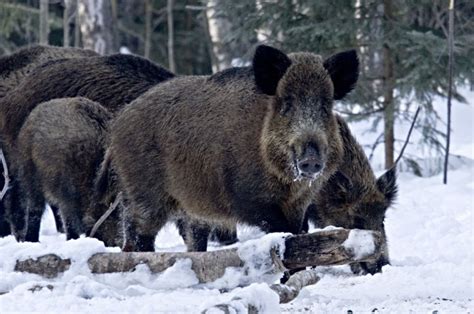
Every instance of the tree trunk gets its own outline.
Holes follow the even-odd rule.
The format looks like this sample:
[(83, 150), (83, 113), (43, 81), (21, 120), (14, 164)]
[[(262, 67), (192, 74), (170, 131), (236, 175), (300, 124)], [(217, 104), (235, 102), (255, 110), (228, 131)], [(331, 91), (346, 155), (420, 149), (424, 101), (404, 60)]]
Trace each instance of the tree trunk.
[(229, 51), (229, 46), (225, 42), (225, 36), (231, 32), (231, 24), (228, 18), (221, 13), (220, 9), (223, 0), (210, 0), (207, 5), (208, 9), (207, 8), (206, 15), (208, 20), (208, 24), (209, 32), (212, 42), (214, 53), (217, 59), (217, 63), (213, 65), (213, 71), (214, 73), (219, 71), (231, 67), (232, 57)]
[(80, 24), (80, 16), (78, 11), (79, 5), (79, 1), (81, 0), (75, 0), (75, 13), (74, 32), (74, 47), (79, 48), (80, 46), (81, 37)]
[(116, 51), (114, 35), (114, 30), (111, 1), (93, 0), (79, 0), (78, 5), (78, 12), (80, 24), (80, 28), (83, 46), (85, 48), (93, 50), (101, 54), (109, 54)]
[(448, 51), (449, 57), (448, 72), (448, 89), (447, 112), (447, 137), (445, 157), (444, 166), (444, 170), (443, 183), (447, 184), (448, 169), (449, 163), (450, 140), (451, 130), (451, 106), (453, 78), (453, 51), (454, 29), (454, 0), (450, 0), (449, 9), (449, 18)]
[[(270, 265), (267, 271), (272, 272), (275, 268), (299, 269), (310, 266), (322, 266), (347, 264), (357, 262), (372, 262), (378, 259), (381, 253), (382, 238), (380, 232), (368, 231), (372, 236), (374, 252), (358, 252), (345, 244), (352, 230), (340, 229), (328, 231), (322, 231), (308, 234), (288, 236), (285, 240), (285, 251), (282, 261), (277, 261), (271, 258), (271, 251), (268, 255), (269, 262), (261, 265)], [(146, 252), (98, 253), (89, 258), (88, 265), (92, 273), (107, 273), (132, 271), (138, 264), (146, 264), (152, 273), (161, 272), (170, 267), (179, 259), (192, 259), (192, 268), (200, 282), (211, 282), (223, 276), (227, 267), (244, 267), (244, 261), (239, 257), (238, 248), (208, 252), (172, 252), (168, 253)], [(57, 270), (51, 269), (51, 265), (61, 264), (62, 259), (58, 257), (51, 258), (51, 254), (46, 258), (30, 259), (23, 261), (17, 261), (15, 270), (34, 273), (42, 275), (42, 271), (49, 277), (53, 277), (66, 270), (71, 262), (64, 262), (64, 267)]]
[(49, 30), (49, 0), (40, 0), (40, 14), (39, 39), (39, 43), (42, 45), (46, 45), (48, 44)]
[(174, 0), (169, 0), (167, 1), (167, 5), (168, 35), (168, 53), (169, 67), (170, 71), (174, 73), (176, 72), (176, 68), (174, 50), (174, 27), (173, 14)]
[(212, 70), (215, 73), (219, 67), (219, 61), (216, 55), (214, 50), (214, 46), (211, 34), (210, 33), (209, 24), (209, 20), (207, 16), (207, 14), (203, 14), (202, 19), (202, 23), (205, 33), (206, 46), (210, 57)]
[(70, 25), (69, 20), (72, 15), (72, 0), (64, 0), (63, 22), (63, 47), (69, 47), (70, 45)]
[(144, 54), (145, 58), (149, 58), (150, 56), (151, 47), (152, 39), (152, 14), (153, 8), (151, 0), (146, 0), (145, 5), (145, 35)]
[(393, 19), (393, 8), (391, 0), (384, 0), (384, 34), (383, 57), (383, 83), (384, 103), (383, 101), (384, 109), (384, 131), (385, 153), (385, 168), (390, 169), (394, 163), (394, 126), (395, 118), (394, 89), (395, 82), (392, 51), (389, 44), (388, 33), (390, 30)]

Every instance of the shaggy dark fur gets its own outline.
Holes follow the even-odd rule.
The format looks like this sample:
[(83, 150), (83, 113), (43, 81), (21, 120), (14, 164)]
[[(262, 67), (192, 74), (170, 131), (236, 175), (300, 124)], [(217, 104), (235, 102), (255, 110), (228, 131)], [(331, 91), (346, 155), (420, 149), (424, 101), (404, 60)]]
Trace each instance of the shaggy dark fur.
[(45, 63), (38, 67), (13, 90), (0, 101), (0, 131), (7, 145), (13, 144), (24, 121), (28, 115), (36, 105), (42, 102), (57, 98), (82, 96), (98, 102), (112, 112), (118, 111), (125, 104), (130, 102), (153, 86), (175, 76), (165, 69), (145, 59), (136, 56), (116, 54), (111, 56), (54, 60)]
[(4, 97), (8, 92), (18, 86), (24, 78), (28, 75), (39, 65), (47, 61), (66, 58), (72, 58), (91, 57), (98, 56), (98, 54), (91, 50), (75, 48), (68, 48), (49, 46), (41, 46), (39, 45), (21, 49), (10, 55), (6, 56), (0, 57), (0, 99)]
[[(90, 50), (74, 48), (67, 48), (48, 46), (34, 46), (21, 49), (10, 55), (6, 56), (0, 57), (0, 99), (4, 97), (8, 92), (18, 86), (24, 78), (30, 74), (37, 66), (47, 61), (51, 60), (67, 58), (77, 58), (98, 56), (98, 54)], [(3, 204), (0, 203), (0, 237), (11, 234), (10, 226), (4, 219), (5, 216)], [(62, 232), (62, 223), (59, 217), (58, 210), (53, 206), (52, 208), (58, 230)], [(0, 186), (4, 186), (4, 178), (0, 175)], [(3, 165), (0, 170), (3, 174)]]
[[(31, 113), (21, 129), (17, 142), (19, 162), (19, 175), (23, 190), (23, 199), (34, 226), (39, 226), (44, 207), (46, 202), (59, 208), (68, 239), (75, 239), (82, 233), (89, 233), (93, 225), (107, 208), (100, 204), (93, 204), (92, 199), (94, 182), (96, 173), (104, 156), (104, 150), (108, 123), (112, 115), (100, 105), (85, 98), (78, 97), (58, 99), (43, 103), (37, 106)], [(97, 237), (102, 240), (108, 245), (115, 245), (118, 229), (119, 219), (107, 219), (98, 231)], [(26, 238), (32, 241), (38, 241), (39, 230), (29, 228)]]
[(316, 226), (321, 228), (331, 225), (351, 229), (363, 229), (380, 231), (383, 235), (384, 241), (381, 258), (377, 262), (372, 264), (364, 263), (352, 265), (355, 272), (361, 271), (373, 273), (379, 272), (383, 266), (389, 263), (388, 249), (385, 234), (384, 221), (386, 210), (394, 201), (397, 193), (396, 172), (393, 168), (377, 179), (362, 148), (352, 135), (348, 126), (344, 120), (338, 115), (337, 119), (344, 149), (343, 160), (338, 169), (316, 195), (314, 202), (309, 208), (307, 214), (310, 220), (314, 222)]
[[(128, 250), (153, 251), (154, 236), (168, 220), (183, 210), (191, 217), (232, 225), (239, 221), (260, 227), (267, 232), (283, 231), (297, 233), (301, 230), (304, 214), (313, 194), (336, 170), (343, 150), (336, 119), (332, 113), (334, 95), (341, 97), (351, 89), (357, 79), (358, 61), (355, 52), (339, 54), (324, 62), (321, 57), (310, 53), (296, 53), (289, 56), (271, 47), (259, 46), (256, 51), (252, 67), (232, 69), (207, 77), (183, 77), (158, 85), (126, 107), (115, 121), (111, 130), (110, 159), (120, 181), (120, 185), (129, 200), (129, 217), (132, 230), (136, 230), (136, 242), (129, 236), (124, 248)], [(345, 77), (344, 85), (334, 85), (331, 77)], [(302, 170), (308, 159), (315, 170), (307, 173)]]
[(23, 240), (27, 228), (25, 224), (25, 209), (20, 207), (21, 184), (16, 177), (18, 165), (16, 161), (17, 157), (16, 148), (16, 138), (23, 123), (30, 113), (39, 103), (57, 98), (81, 96), (86, 97), (101, 104), (113, 113), (158, 83), (160, 83), (175, 76), (165, 69), (145, 59), (129, 55), (110, 55), (112, 56), (53, 60), (39, 66), (14, 89), (0, 101), (0, 134), (2, 138), (2, 147), (6, 153), (12, 179), (12, 184), (5, 202), (5, 215), (11, 226), (12, 231), (18, 240)]

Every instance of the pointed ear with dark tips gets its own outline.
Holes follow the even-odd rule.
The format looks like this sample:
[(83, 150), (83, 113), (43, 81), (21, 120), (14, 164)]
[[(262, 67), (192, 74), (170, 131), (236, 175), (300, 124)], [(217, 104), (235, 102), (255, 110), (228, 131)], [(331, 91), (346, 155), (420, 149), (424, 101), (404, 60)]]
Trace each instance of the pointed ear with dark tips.
[(385, 196), (386, 201), (390, 204), (394, 201), (396, 197), (398, 192), (398, 188), (396, 182), (397, 177), (396, 174), (396, 169), (394, 166), (393, 168), (384, 173), (383, 175), (378, 178), (376, 183), (378, 188)]
[(253, 60), (253, 70), (257, 87), (264, 93), (268, 95), (275, 95), (278, 83), (285, 73), (288, 68), (291, 64), (291, 61), (286, 54), (275, 48), (265, 45), (261, 45), (256, 48)]
[(324, 67), (328, 72), (330, 76), (334, 86), (334, 99), (339, 100), (343, 98), (354, 88), (359, 76), (359, 61), (355, 50), (350, 50), (335, 54), (324, 61)]

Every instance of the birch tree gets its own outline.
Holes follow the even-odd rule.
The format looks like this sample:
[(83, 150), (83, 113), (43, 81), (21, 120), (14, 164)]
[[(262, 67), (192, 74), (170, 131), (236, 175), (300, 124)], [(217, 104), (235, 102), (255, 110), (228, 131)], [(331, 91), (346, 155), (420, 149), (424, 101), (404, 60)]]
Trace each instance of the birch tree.
[(49, 31), (49, 0), (40, 0), (40, 21), (39, 30), (40, 28), (39, 37), (39, 43), (42, 45), (47, 45), (48, 43)]
[(112, 11), (111, 1), (105, 0), (78, 0), (78, 8), (77, 12), (79, 19), (79, 23), (83, 46), (85, 48), (93, 50), (101, 54), (109, 54), (116, 51), (114, 33), (114, 29)]

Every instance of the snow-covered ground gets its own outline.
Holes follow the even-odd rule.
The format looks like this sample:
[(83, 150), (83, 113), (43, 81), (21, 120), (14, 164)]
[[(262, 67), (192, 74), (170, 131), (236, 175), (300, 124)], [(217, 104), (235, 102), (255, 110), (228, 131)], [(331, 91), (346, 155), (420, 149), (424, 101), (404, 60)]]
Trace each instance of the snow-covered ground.
[[(385, 224), (389, 242), (391, 265), (384, 267), (382, 273), (374, 275), (354, 276), (346, 266), (318, 268), (322, 280), (315, 285), (305, 288), (293, 302), (279, 306), (277, 296), (263, 282), (225, 292), (219, 289), (227, 284), (199, 285), (196, 277), (190, 268), (190, 261), (182, 260), (161, 274), (151, 274), (145, 266), (139, 267), (132, 273), (122, 274), (92, 275), (86, 265), (87, 258), (95, 252), (118, 251), (118, 248), (106, 248), (97, 240), (84, 238), (66, 242), (64, 235), (56, 234), (51, 214), (45, 215), (41, 232), (41, 243), (16, 243), (12, 236), (0, 239), (0, 313), (21, 311), (56, 312), (189, 312), (196, 313), (209, 306), (238, 297), (251, 303), (263, 312), (348, 313), (349, 309), (356, 313), (473, 313), (473, 249), (474, 163), (468, 159), (464, 164), (458, 164), (449, 174), (449, 185), (443, 185), (441, 175), (422, 178), (403, 172), (399, 177), (399, 196), (396, 205), (388, 210)], [(64, 257), (72, 257), (73, 263), (72, 268), (56, 279), (45, 279), (35, 275), (13, 272), (15, 260), (45, 254), (54, 253)], [(453, 153), (474, 159), (473, 107), (457, 104), (453, 107), (454, 120)], [(156, 247), (162, 251), (184, 251), (185, 247), (174, 226), (169, 224), (156, 238)], [(262, 236), (261, 232), (252, 228), (244, 227), (239, 229), (240, 246)], [(355, 125), (353, 129), (362, 143), (366, 138), (361, 125)], [(396, 135), (404, 139), (406, 128), (402, 126)], [(412, 145), (407, 149), (416, 155), (417, 145)], [(473, 99), (474, 93), (467, 93), (467, 99)], [(211, 249), (219, 249), (215, 244)]]

